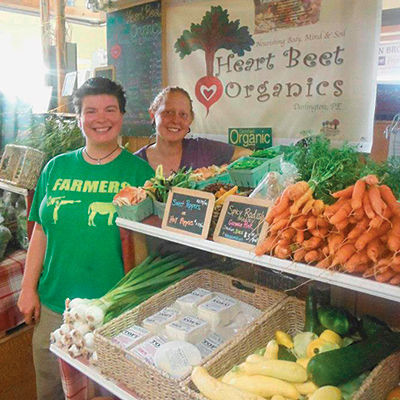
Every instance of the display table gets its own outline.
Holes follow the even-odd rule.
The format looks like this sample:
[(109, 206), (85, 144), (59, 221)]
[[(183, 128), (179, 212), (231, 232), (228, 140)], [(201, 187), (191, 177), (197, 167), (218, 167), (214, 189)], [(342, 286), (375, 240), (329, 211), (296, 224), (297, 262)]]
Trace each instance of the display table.
[[(86, 384), (85, 380), (81, 379), (82, 377), (86, 377), (97, 383), (108, 391), (122, 400), (140, 400), (136, 394), (122, 384), (118, 384), (101, 374), (100, 370), (81, 357), (79, 358), (73, 358), (59, 348), (51, 344), (50, 350), (62, 361), (81, 373), (81, 376), (76, 376), (79, 381), (79, 385), (75, 385), (76, 390), (73, 394), (71, 388), (74, 385), (64, 379), (64, 387), (67, 391), (66, 395), (69, 400), (87, 400), (86, 391), (84, 385)], [(74, 374), (69, 373), (68, 379), (73, 380), (72, 375)], [(81, 390), (79, 387), (80, 384)]]

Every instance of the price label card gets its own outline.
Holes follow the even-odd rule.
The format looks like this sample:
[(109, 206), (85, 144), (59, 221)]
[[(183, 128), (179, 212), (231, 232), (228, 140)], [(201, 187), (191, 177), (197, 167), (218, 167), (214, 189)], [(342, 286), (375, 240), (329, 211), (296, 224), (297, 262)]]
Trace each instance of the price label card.
[(263, 228), (267, 212), (270, 204), (266, 200), (249, 198), (240, 196), (232, 195), (225, 200), (213, 237), (214, 242), (226, 243), (236, 247), (239, 247), (250, 250), (254, 248), (257, 244)]
[(195, 236), (206, 238), (209, 230), (215, 199), (214, 194), (201, 191), (174, 187), (169, 194), (162, 223), (162, 228), (180, 233), (184, 233)]

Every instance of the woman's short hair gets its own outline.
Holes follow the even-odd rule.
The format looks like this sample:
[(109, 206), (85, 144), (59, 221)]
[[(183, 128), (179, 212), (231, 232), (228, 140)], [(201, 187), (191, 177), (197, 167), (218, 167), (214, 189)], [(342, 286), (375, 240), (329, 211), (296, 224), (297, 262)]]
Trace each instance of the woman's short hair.
[(163, 101), (169, 93), (180, 93), (187, 97), (189, 101), (190, 105), (190, 110), (192, 117), (193, 118), (194, 118), (193, 103), (191, 98), (188, 92), (184, 89), (180, 87), (176, 86), (167, 86), (155, 97), (148, 110), (154, 113), (158, 110), (158, 109)]
[(98, 95), (105, 94), (115, 96), (118, 100), (120, 112), (125, 114), (126, 110), (126, 98), (124, 89), (121, 85), (107, 78), (101, 77), (94, 77), (87, 80), (74, 92), (73, 97), (73, 103), (75, 111), (79, 116), (82, 110), (82, 102), (84, 97), (91, 95)]

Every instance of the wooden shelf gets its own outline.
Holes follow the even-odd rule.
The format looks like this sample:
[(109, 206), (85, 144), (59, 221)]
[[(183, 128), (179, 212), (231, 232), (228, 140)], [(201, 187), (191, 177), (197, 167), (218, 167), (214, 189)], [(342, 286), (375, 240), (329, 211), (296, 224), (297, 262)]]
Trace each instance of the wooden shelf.
[(116, 396), (121, 400), (141, 400), (138, 396), (128, 389), (106, 377), (102, 375), (98, 368), (89, 364), (87, 361), (77, 358), (73, 358), (59, 348), (54, 345), (50, 345), (50, 351), (56, 355), (59, 358), (67, 363), (86, 376), (100, 385), (111, 393)]
[(257, 256), (252, 252), (208, 240), (201, 239), (178, 233), (173, 232), (140, 222), (136, 222), (121, 218), (117, 218), (116, 222), (118, 226), (129, 230), (174, 242), (216, 254), (225, 256), (263, 267), (280, 271), (341, 287), (382, 298), (388, 299), (400, 303), (400, 287), (375, 281), (352, 275), (333, 271), (329, 271), (301, 263), (296, 263), (289, 260), (284, 260), (269, 256)]

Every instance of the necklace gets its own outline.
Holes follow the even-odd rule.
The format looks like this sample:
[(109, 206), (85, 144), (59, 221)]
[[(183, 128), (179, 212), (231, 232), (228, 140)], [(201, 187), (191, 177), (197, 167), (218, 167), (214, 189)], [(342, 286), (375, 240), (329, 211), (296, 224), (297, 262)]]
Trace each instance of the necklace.
[(89, 155), (87, 151), (86, 146), (83, 150), (87, 157), (92, 160), (95, 161), (96, 161), (97, 165), (100, 165), (102, 161), (106, 159), (119, 149), (120, 147), (118, 144), (117, 147), (108, 154), (106, 156), (99, 158), (95, 158)]

